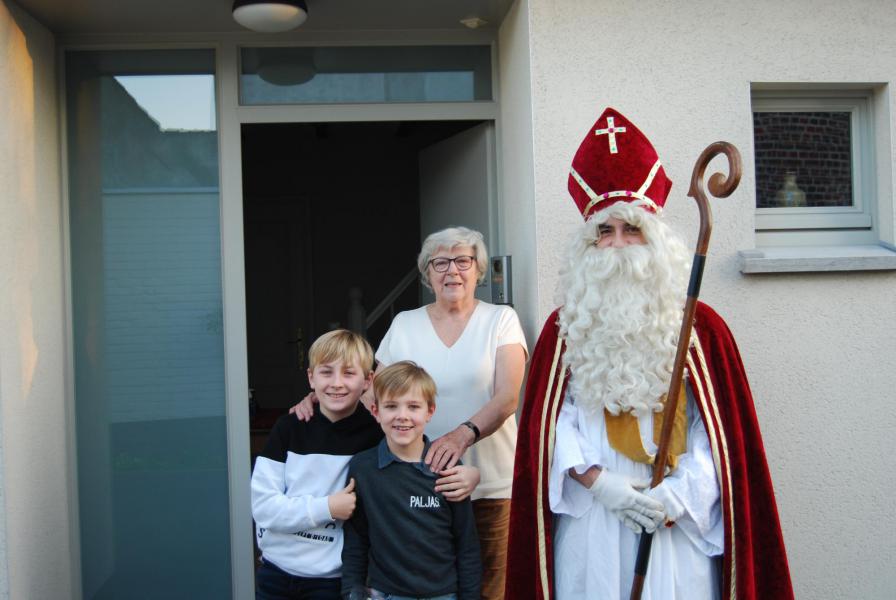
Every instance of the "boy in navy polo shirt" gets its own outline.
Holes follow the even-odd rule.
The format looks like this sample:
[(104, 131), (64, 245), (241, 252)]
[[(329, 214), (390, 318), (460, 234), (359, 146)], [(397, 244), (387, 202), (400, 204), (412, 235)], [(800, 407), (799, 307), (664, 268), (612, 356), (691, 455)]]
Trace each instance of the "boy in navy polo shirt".
[(410, 361), (401, 361), (379, 371), (374, 381), (375, 401), (372, 411), (385, 435), (379, 445), (356, 455), (349, 463), (348, 478), (356, 483), (357, 504), (353, 515), (345, 524), (345, 541), (342, 554), (342, 595), (347, 600), (386, 599), (479, 600), (481, 569), (478, 540), (470, 501), (448, 502), (442, 494), (434, 491), (436, 476), (421, 460), (430, 446), (423, 430), (435, 411), (436, 385), (426, 371)]

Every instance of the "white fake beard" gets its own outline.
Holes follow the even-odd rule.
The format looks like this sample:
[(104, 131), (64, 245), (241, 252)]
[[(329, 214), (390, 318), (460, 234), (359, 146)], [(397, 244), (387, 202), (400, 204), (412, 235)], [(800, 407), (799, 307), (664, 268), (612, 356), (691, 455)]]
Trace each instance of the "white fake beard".
[(592, 414), (605, 408), (613, 415), (632, 411), (637, 417), (662, 410), (663, 395), (668, 391), (686, 294), (687, 256), (683, 245), (674, 240), (671, 257), (668, 248), (658, 249), (652, 245), (633, 245), (620, 248), (597, 248), (591, 244), (575, 257), (560, 278), (563, 304), (559, 314), (560, 332), (567, 344), (563, 362), (572, 372), (571, 389), (576, 405)]

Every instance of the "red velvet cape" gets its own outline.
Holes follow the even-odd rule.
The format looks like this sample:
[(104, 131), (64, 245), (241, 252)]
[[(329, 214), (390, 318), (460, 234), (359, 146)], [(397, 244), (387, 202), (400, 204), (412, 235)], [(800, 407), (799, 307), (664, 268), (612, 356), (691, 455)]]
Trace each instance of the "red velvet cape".
[[(722, 489), (721, 500), (725, 527), (722, 587), (721, 597), (728, 600), (773, 600), (793, 598), (788, 565), (771, 481), (750, 390), (733, 336), (721, 317), (705, 304), (698, 303), (695, 322), (695, 342), (690, 349), (686, 369), (709, 436), (718, 478)], [(554, 444), (554, 432), (568, 377), (562, 367), (563, 341), (558, 339), (557, 310), (547, 320), (532, 355), (516, 448), (505, 598), (515, 600), (553, 600), (552, 514), (549, 507), (548, 480)]]

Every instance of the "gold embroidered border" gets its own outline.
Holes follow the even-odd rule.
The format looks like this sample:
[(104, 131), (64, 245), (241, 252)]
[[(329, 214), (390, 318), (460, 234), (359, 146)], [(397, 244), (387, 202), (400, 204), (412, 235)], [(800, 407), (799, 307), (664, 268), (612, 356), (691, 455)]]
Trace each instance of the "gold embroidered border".
[(584, 191), (591, 201), (586, 207), (585, 213), (595, 203), (600, 200), (600, 198), (578, 173), (574, 168), (570, 168), (570, 173), (574, 179)]
[[(730, 524), (731, 564), (731, 575), (730, 598), (735, 599), (737, 585), (736, 576), (736, 545), (735, 519), (733, 501), (733, 486), (730, 468), (730, 456), (726, 436), (720, 420), (718, 406), (702, 347), (697, 336), (693, 336), (693, 343), (704, 377), (709, 403), (712, 409), (712, 415), (718, 423), (718, 437), (721, 444), (721, 451), (725, 459), (723, 463), (727, 477), (728, 487), (728, 502), (727, 511)], [(722, 480), (720, 477), (720, 486)], [(707, 428), (711, 430), (715, 428)]]
[(550, 424), (547, 462), (549, 469), (552, 467), (554, 446), (555, 442), (557, 412), (561, 403), (560, 398), (563, 388), (563, 380), (565, 376), (565, 370), (558, 375), (558, 379), (551, 408)]
[(583, 211), (583, 214), (587, 215), (588, 211), (599, 202), (612, 198), (622, 197), (636, 199), (629, 204), (636, 205), (646, 205), (653, 209), (657, 214), (661, 211), (660, 207), (652, 200), (648, 197), (642, 194), (635, 192), (624, 190), (618, 190), (605, 193), (589, 202)]
[(638, 194), (643, 196), (652, 183), (659, 169), (662, 165), (660, 160), (657, 160), (652, 167), (646, 179), (639, 190), (637, 192)]
[[(703, 413), (709, 417), (715, 417), (711, 412), (707, 399), (707, 393), (704, 387), (703, 378), (698, 375), (691, 353), (689, 351), (687, 359), (688, 370), (695, 375), (691, 378), (697, 397), (703, 408)], [(718, 438), (716, 428), (716, 422), (705, 423), (709, 437), (717, 479), (722, 486), (723, 479), (721, 469), (721, 458)]]
[[(651, 199), (642, 193), (644, 191), (636, 191), (620, 190), (608, 192), (598, 195), (584, 180), (574, 168), (570, 168), (570, 173), (574, 179), (590, 199), (589, 203), (585, 207), (582, 211), (583, 215), (587, 215), (591, 208), (599, 202), (612, 198), (621, 197), (633, 198), (636, 200), (631, 204), (645, 204), (652, 208), (658, 215), (662, 209)], [(642, 190), (646, 191), (647, 188), (661, 165), (658, 160), (645, 181), (646, 187), (642, 186)]]
[[(545, 429), (552, 383), (554, 382), (561, 349), (561, 338), (558, 336), (544, 399), (540, 427), (538, 462), (536, 521), (537, 521), (539, 569), (543, 595), (543, 599), (547, 600), (550, 596), (546, 557), (545, 528), (543, 509), (544, 455)], [(553, 420), (546, 425), (550, 428), (550, 437), (553, 441), (554, 430)], [(558, 382), (557, 389), (561, 387)]]

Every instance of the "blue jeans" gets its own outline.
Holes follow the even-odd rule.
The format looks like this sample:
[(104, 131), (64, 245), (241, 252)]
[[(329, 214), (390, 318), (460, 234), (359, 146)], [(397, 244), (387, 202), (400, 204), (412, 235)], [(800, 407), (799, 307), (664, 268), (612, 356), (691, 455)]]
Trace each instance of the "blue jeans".
[(457, 600), (456, 594), (450, 594), (433, 597), (414, 597), (393, 595), (377, 591), (378, 590), (371, 590), (371, 600)]
[(256, 600), (340, 600), (341, 578), (308, 578), (295, 576), (285, 572), (269, 562), (263, 561), (256, 571)]

